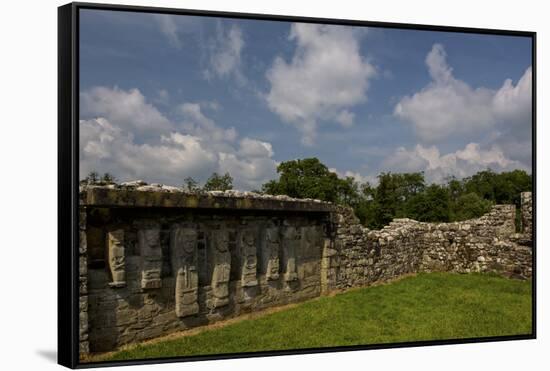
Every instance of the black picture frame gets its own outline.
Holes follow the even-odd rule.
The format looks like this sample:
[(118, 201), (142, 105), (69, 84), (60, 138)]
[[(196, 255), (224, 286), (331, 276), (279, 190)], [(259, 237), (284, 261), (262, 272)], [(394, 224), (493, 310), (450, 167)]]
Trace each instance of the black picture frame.
[[(537, 79), (536, 52), (536, 32), (477, 28), (471, 28), (356, 20), (336, 19), (213, 11), (75, 2), (58, 7), (58, 319), (58, 363), (69, 368), (81, 368), (193, 361), (332, 352), (471, 343), (517, 340), (536, 339), (536, 287), (537, 281), (536, 258), (537, 245), (536, 240), (536, 201), (537, 197), (536, 186), (536, 83)], [(532, 334), (478, 338), (420, 341), (399, 343), (336, 347), (197, 356), (84, 363), (79, 362), (79, 253), (79, 195), (78, 191), (79, 179), (79, 124), (79, 10), (87, 9), (182, 15), (312, 23), (435, 31), (518, 36), (530, 38), (532, 45), (532, 122), (533, 206), (532, 287)]]

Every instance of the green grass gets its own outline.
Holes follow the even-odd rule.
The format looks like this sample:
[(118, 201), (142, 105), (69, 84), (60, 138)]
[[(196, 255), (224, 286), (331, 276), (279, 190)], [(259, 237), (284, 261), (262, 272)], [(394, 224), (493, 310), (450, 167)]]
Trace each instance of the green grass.
[(531, 282), (508, 279), (492, 275), (473, 274), (465, 275), (445, 273), (431, 273), (405, 278), (394, 283), (355, 290), (330, 297), (323, 297), (300, 304), (295, 307), (256, 318), (234, 323), (221, 328), (207, 330), (195, 335), (135, 346), (109, 355), (102, 360), (117, 360), (243, 352), (354, 345), (426, 340), (449, 339), (527, 334), (531, 333)]

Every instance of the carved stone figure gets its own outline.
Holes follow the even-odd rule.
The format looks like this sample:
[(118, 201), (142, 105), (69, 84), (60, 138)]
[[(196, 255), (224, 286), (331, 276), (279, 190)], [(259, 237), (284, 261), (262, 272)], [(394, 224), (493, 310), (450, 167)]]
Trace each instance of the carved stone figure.
[(322, 244), (321, 239), (321, 233), (318, 227), (314, 226), (308, 226), (306, 227), (302, 227), (301, 232), (303, 251), (308, 257), (317, 256), (316, 254), (320, 253)]
[(198, 282), (197, 259), (197, 233), (195, 229), (189, 228), (176, 227), (171, 231), (170, 238), (170, 248), (172, 255), (172, 262), (174, 270), (176, 274), (175, 301), (175, 309), (177, 317), (184, 317), (199, 313), (198, 296)]
[(285, 270), (284, 277), (285, 281), (289, 282), (294, 281), (298, 279), (296, 263), (296, 249), (299, 245), (300, 241), (300, 236), (297, 231), (296, 227), (290, 226), (285, 226), (283, 230), (283, 246), (284, 266)]
[(244, 287), (252, 287), (258, 285), (257, 274), (257, 261), (256, 246), (255, 235), (253, 230), (248, 229), (241, 232), (239, 240), (242, 257), (243, 260), (242, 269), (241, 285)]
[(229, 238), (227, 230), (221, 229), (212, 232), (213, 251), (213, 261), (214, 265), (211, 285), (213, 298), (212, 303), (213, 308), (221, 307), (227, 305), (229, 302), (229, 288), (231, 256), (229, 250)]
[(265, 229), (265, 238), (263, 246), (263, 254), (266, 260), (266, 272), (265, 272), (267, 280), (278, 280), (279, 278), (280, 263), (279, 260), (279, 250), (280, 244), (279, 229), (276, 227), (271, 227)]
[(126, 285), (125, 276), (125, 260), (124, 237), (124, 230), (118, 229), (119, 230), (110, 231), (107, 235), (108, 257), (108, 261), (111, 274), (112, 280), (109, 284), (110, 287), (123, 287)]
[(160, 288), (162, 283), (161, 279), (162, 257), (162, 252), (160, 244), (160, 231), (159, 227), (147, 227), (149, 228), (138, 230), (138, 241), (142, 262), (142, 274), (141, 285), (142, 289), (149, 289)]

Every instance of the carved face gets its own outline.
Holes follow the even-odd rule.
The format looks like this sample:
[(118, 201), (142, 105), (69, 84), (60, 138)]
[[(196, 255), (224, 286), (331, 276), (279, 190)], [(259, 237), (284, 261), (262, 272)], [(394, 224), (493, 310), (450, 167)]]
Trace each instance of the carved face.
[(295, 240), (299, 238), (295, 227), (286, 227), (284, 230), (284, 235), (285, 239), (290, 240)]
[(194, 252), (197, 241), (197, 235), (196, 231), (189, 229), (185, 229), (187, 230), (182, 231), (180, 237), (181, 244), (183, 248), (183, 250), (187, 253), (192, 253)]
[(144, 230), (144, 238), (147, 245), (152, 248), (159, 248), (160, 246), (159, 230), (157, 229), (146, 229), (148, 230)]
[(268, 242), (273, 243), (278, 243), (279, 241), (279, 236), (278, 229), (276, 228), (270, 228), (266, 230), (266, 238)]
[(123, 247), (124, 234), (123, 230), (115, 230), (117, 231), (112, 231), (108, 233), (108, 236), (109, 246), (118, 247)]
[(252, 231), (245, 231), (243, 237), (243, 243), (250, 246), (254, 245), (254, 235)]
[(225, 252), (228, 251), (228, 245), (229, 241), (228, 232), (224, 230), (220, 230), (215, 232), (214, 237), (215, 246), (217, 250), (221, 252)]

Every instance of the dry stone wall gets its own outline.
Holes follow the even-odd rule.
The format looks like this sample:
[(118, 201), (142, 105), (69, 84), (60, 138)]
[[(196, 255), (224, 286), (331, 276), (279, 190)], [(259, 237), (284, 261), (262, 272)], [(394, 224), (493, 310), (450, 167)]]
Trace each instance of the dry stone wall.
[[(232, 191), (190, 194), (171, 187), (136, 182), (124, 185), (90, 186), (81, 189), (80, 240), (80, 354), (112, 350), (123, 345), (210, 323), (244, 313), (312, 298), (333, 291), (389, 280), (409, 273), (439, 271), (468, 272), (493, 271), (519, 278), (531, 277), (531, 233), (515, 234), (515, 207), (508, 205), (498, 205), (482, 218), (456, 223), (423, 223), (408, 219), (397, 219), (381, 230), (370, 230), (361, 226), (351, 209), (316, 200), (302, 200), (281, 196), (266, 196)], [(532, 231), (527, 217), (531, 206), (522, 208), (523, 229)], [(521, 200), (531, 200), (530, 195), (523, 195)]]

